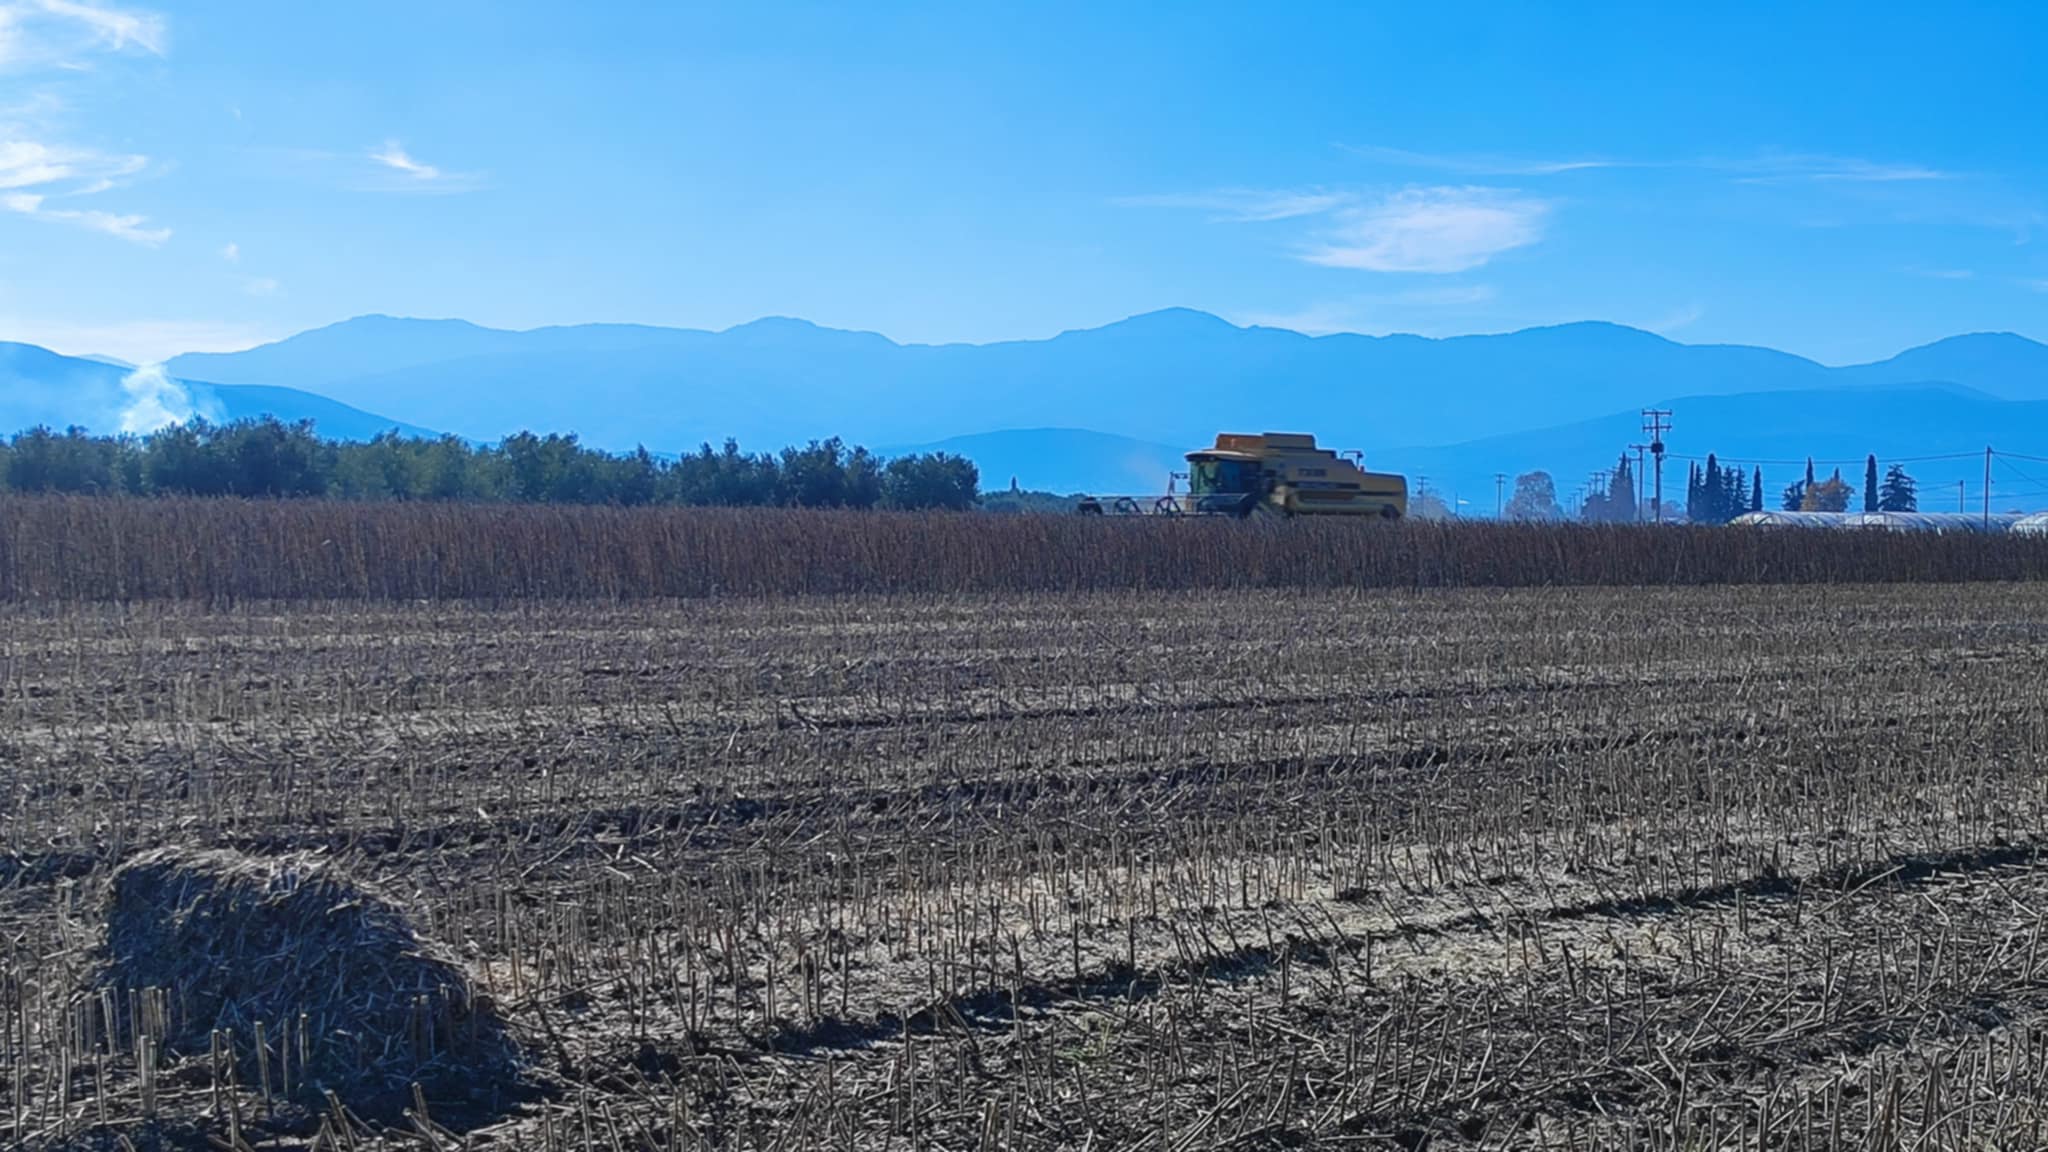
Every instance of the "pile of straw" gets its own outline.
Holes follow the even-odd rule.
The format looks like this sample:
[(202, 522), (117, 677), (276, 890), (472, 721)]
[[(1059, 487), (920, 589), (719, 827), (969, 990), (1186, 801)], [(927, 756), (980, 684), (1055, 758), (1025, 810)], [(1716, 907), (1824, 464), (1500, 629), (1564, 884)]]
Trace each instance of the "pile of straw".
[(161, 1045), (165, 1056), (233, 1062), (236, 1080), (318, 1105), (330, 1091), (365, 1120), (400, 1123), (418, 1084), (437, 1121), (496, 1112), (519, 1094), (525, 1065), (518, 1047), (488, 1001), (476, 997), (461, 963), (446, 949), (420, 938), (398, 906), (317, 856), (257, 858), (230, 851), (163, 848), (134, 857), (114, 874), (108, 897), (104, 986), (119, 990), (162, 989)]

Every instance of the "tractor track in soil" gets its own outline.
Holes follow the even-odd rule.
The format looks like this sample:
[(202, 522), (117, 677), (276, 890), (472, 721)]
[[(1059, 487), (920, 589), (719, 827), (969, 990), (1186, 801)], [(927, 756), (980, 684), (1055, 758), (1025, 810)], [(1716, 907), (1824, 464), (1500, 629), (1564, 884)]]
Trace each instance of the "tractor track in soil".
[[(860, 1020), (829, 1016), (801, 1028), (777, 1032), (751, 1054), (758, 1058), (864, 1049), (905, 1035), (935, 1035), (956, 1024), (998, 1031), (1016, 1023), (1018, 1007), (1042, 1013), (1101, 1000), (1140, 1000), (1190, 980), (1236, 981), (1266, 975), (1277, 967), (1282, 953), (1303, 964), (1327, 964), (1337, 954), (1356, 956), (1369, 946), (1487, 933), (1513, 926), (1515, 915), (1468, 912), (1434, 920), (1408, 920), (1355, 931), (1341, 930), (1325, 934), (1290, 933), (1284, 947), (1253, 943), (1151, 967), (1115, 963), (1072, 977), (999, 984), (936, 1000), (908, 1013), (885, 1012)], [(1524, 918), (1559, 923), (1588, 920), (1639, 921), (1734, 905), (1741, 898), (1766, 906), (1827, 897), (1851, 898), (1882, 882), (1894, 890), (1907, 890), (1944, 880), (1995, 871), (2039, 868), (2048, 838), (1971, 846), (1934, 853), (1903, 853), (1864, 863), (1839, 865), (1810, 875), (1772, 873), (1694, 889), (1597, 898), (1531, 910)], [(1296, 915), (1295, 925), (1312, 925), (1314, 917)]]

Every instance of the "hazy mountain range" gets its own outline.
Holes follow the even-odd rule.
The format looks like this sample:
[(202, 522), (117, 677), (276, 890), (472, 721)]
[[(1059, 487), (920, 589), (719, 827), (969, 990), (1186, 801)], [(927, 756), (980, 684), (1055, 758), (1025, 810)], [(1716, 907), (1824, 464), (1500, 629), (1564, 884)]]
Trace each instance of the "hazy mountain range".
[(272, 415), (292, 421), (312, 419), (324, 434), (338, 439), (366, 439), (394, 428), (407, 435), (432, 435), (427, 429), (403, 421), (367, 413), (310, 391), (261, 384), (227, 385), (138, 377), (134, 368), (106, 357), (64, 357), (34, 345), (0, 342), (0, 436), (40, 425), (60, 431), (75, 424), (95, 433), (112, 433), (161, 422), (165, 414), (178, 418), (201, 417), (218, 422)]
[[(1205, 313), (1176, 308), (1047, 339), (978, 345), (913, 345), (788, 319), (767, 319), (718, 332), (618, 324), (501, 331), (458, 321), (360, 317), (239, 353), (180, 355), (166, 366), (224, 418), (261, 412), (316, 420), (326, 434), (353, 437), (396, 424), (490, 441), (515, 430), (574, 431), (594, 446), (679, 451), (730, 437), (763, 449), (830, 435), (885, 448), (946, 447), (981, 462), (986, 485), (1156, 492), (1183, 452), (1223, 430), (1312, 430), (1333, 446), (1365, 448), (1373, 465), (1432, 477), (1431, 486), (1492, 495), (1492, 475), (1548, 467), (1566, 488), (1640, 439), (1638, 410), (1651, 404), (1676, 410), (1672, 452), (1759, 458), (1918, 456), (1980, 450), (1987, 441), (2048, 457), (2048, 346), (2010, 334), (1960, 335), (1871, 364), (1837, 368), (1761, 347), (1683, 344), (1624, 326), (1588, 322), (1466, 338), (1305, 334), (1231, 324)], [(121, 407), (125, 368), (18, 347), (0, 351), (0, 427), (79, 422), (101, 429)]]

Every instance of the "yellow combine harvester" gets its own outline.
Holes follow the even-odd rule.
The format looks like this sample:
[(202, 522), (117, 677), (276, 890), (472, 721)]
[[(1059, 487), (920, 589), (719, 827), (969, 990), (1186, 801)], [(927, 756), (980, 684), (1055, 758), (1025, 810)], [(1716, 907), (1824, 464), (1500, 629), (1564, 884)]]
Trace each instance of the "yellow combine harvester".
[[(1407, 487), (1403, 476), (1363, 471), (1356, 453), (1340, 453), (1317, 447), (1313, 435), (1276, 433), (1253, 434), (1219, 433), (1213, 447), (1189, 453), (1189, 491), (1183, 499), (1170, 494), (1154, 503), (1153, 514), (1188, 514), (1245, 517), (1256, 515), (1348, 515), (1398, 519), (1407, 513)], [(1124, 514), (1144, 511), (1136, 500), (1119, 497), (1111, 507)], [(1085, 497), (1078, 510), (1084, 514), (1103, 514), (1102, 502)]]

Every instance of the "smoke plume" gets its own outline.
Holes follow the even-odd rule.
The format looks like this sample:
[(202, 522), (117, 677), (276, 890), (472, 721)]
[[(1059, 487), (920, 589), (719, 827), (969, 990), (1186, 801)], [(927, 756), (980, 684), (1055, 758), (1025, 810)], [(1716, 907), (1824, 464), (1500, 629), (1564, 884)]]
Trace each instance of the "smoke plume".
[(169, 425), (186, 423), (195, 418), (219, 419), (217, 411), (183, 383), (169, 377), (160, 364), (138, 367), (120, 382), (126, 400), (118, 415), (120, 433), (144, 436)]

